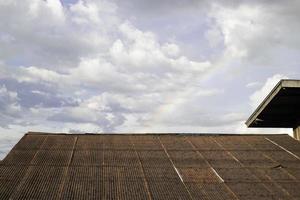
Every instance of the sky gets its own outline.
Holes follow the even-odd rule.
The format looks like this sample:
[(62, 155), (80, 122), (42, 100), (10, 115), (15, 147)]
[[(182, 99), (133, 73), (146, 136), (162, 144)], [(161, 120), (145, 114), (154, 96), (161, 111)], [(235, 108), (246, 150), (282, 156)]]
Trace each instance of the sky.
[(156, 132), (209, 133), (291, 133), (290, 129), (248, 129), (244, 123), (250, 115), (280, 79), (286, 78), (299, 79), (300, 75), (300, 16), (298, 0), (275, 1), (261, 0), (151, 0), (78, 0), (0, 0), (0, 160), (25, 133), (31, 131), (78, 133), (87, 132), (118, 132), (127, 133)]

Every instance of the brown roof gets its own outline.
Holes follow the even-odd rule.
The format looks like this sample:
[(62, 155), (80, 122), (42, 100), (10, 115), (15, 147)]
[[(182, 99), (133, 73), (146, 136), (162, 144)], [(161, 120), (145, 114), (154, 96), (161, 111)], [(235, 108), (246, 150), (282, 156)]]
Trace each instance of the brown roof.
[(147, 199), (209, 199), (213, 200), (222, 199), (300, 199), (300, 143), (287, 135), (225, 135), (149, 134), (123, 134), (85, 134), (79, 135), (34, 133), (25, 135), (0, 164), (0, 199), (121, 199), (136, 200)]

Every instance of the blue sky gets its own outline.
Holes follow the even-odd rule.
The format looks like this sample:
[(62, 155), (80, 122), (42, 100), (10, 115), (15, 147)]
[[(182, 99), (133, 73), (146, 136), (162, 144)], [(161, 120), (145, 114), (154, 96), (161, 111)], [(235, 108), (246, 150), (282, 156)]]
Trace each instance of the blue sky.
[(68, 0), (29, 0), (17, 1), (0, 1), (0, 90), (0, 154), (4, 155), (26, 131), (65, 132), (144, 132), (265, 133), (291, 133), (289, 129), (247, 129), (244, 122), (275, 84), (282, 78), (290, 78), (299, 79), (300, 43), (300, 14), (298, 10), (300, 2), (296, 0), (280, 1), (237, 0), (233, 1), (179, 0), (134, 0), (130, 1), (112, 0), (84, 0), (80, 1)]

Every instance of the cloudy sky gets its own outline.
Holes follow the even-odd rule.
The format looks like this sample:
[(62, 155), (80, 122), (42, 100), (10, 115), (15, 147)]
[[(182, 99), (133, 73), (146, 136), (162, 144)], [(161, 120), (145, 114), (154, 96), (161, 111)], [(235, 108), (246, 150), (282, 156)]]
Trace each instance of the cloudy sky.
[(220, 132), (232, 133), (259, 132), (290, 132), (290, 130), (247, 129), (244, 122), (275, 84), (282, 78), (300, 79), (300, 11), (300, 1), (234, 0), (229, 1), (193, 0), (106, 0), (0, 0), (0, 151), (4, 154), (26, 131), (73, 132)]

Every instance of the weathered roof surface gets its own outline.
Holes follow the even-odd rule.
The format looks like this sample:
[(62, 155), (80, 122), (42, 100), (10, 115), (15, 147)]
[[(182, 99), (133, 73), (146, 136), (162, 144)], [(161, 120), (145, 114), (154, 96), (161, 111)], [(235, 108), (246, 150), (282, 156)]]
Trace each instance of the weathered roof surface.
[(112, 134), (84, 135), (50, 134), (37, 133), (25, 135), (0, 164), (0, 199), (126, 199), (130, 200), (153, 199), (198, 199), (224, 200), (239, 199), (300, 199), (300, 143), (287, 135), (210, 135), (162, 134), (118, 135)]
[(249, 118), (246, 122), (247, 127), (271, 127), (294, 128), (300, 125), (300, 80), (281, 80), (273, 89), (269, 94)]

